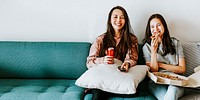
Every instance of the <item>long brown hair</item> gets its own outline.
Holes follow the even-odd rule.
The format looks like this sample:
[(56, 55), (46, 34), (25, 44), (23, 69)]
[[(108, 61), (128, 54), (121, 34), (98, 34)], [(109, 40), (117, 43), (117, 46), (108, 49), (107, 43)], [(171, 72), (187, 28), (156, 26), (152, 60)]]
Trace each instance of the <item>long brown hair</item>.
[[(133, 43), (131, 39), (131, 37), (136, 36), (130, 32), (133, 31), (131, 27), (128, 15), (126, 11), (123, 7), (119, 6), (115, 6), (117, 7), (113, 7), (109, 13), (107, 23), (107, 31), (105, 32), (105, 36), (104, 36), (102, 45), (100, 49), (99, 56), (104, 56), (106, 55), (105, 52), (109, 47), (114, 47), (115, 53), (115, 58), (120, 59), (118, 60), (124, 61), (125, 58), (128, 51), (128, 49), (130, 49)], [(119, 43), (116, 47), (116, 42), (114, 38), (115, 34), (115, 32), (110, 22), (111, 22), (111, 16), (113, 12), (116, 9), (118, 9), (122, 11), (125, 19), (125, 25), (122, 27), (120, 35), (121, 38)]]
[(162, 41), (163, 45), (163, 49), (164, 53), (163, 56), (167, 55), (168, 53), (172, 54), (172, 55), (176, 53), (174, 45), (171, 39), (167, 25), (165, 20), (164, 17), (159, 14), (153, 14), (148, 20), (147, 27), (146, 25), (146, 30), (145, 37), (143, 41), (144, 41), (145, 44), (146, 42), (151, 45), (151, 38), (150, 38), (152, 35), (150, 28), (150, 23), (152, 19), (156, 18), (160, 20), (164, 27), (164, 32)]

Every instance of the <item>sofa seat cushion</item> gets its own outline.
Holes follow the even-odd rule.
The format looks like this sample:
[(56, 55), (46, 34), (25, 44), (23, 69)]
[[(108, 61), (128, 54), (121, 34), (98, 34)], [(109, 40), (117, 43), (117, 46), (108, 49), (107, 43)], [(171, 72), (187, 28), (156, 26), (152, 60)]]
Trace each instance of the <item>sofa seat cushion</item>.
[(41, 100), (78, 100), (83, 99), (84, 94), (83, 93), (84, 89), (79, 87), (74, 84), (75, 82), (75, 80), (62, 79), (0, 79), (0, 100)]
[[(148, 93), (145, 92), (147, 91), (139, 92), (142, 93), (138, 95), (140, 96), (137, 96), (129, 98), (117, 97), (118, 96), (112, 97), (110, 97), (109, 100), (157, 100), (154, 96)], [(87, 94), (84, 99), (85, 100), (92, 100), (92, 94)]]
[[(154, 96), (150, 95), (145, 95), (147, 96), (138, 96), (130, 98), (116, 97), (118, 96), (112, 97), (110, 97), (109, 100), (157, 100)], [(92, 100), (92, 94), (87, 94), (84, 99), (85, 100)]]
[(184, 96), (179, 99), (180, 100), (200, 100), (200, 89), (186, 88), (185, 87), (185, 91)]

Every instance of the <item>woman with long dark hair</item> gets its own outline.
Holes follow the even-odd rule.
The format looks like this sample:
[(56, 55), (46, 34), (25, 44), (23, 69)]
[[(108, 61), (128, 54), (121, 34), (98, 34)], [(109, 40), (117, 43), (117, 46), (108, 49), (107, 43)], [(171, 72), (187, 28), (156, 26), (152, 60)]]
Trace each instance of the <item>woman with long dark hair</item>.
[[(128, 15), (126, 11), (123, 7), (119, 6), (115, 6), (117, 7), (113, 7), (109, 13), (107, 23), (107, 31), (96, 38), (96, 40), (92, 45), (90, 49), (89, 55), (87, 59), (87, 66), (89, 70), (93, 65), (98, 64), (112, 64), (114, 63), (114, 59), (115, 58), (122, 61), (121, 69), (125, 69), (125, 72), (128, 72), (129, 68), (134, 66), (135, 65), (136, 65), (138, 58), (138, 42), (137, 38), (133, 33), (130, 23)], [(92, 89), (93, 96), (93, 100), (106, 100), (108, 97), (108, 93), (105, 93), (105, 92), (98, 89)], [(114, 49), (114, 58), (113, 57), (109, 56), (107, 56), (107, 51), (109, 47), (115, 48)]]
[[(183, 49), (181, 45), (177, 39), (173, 38), (170, 37), (169, 30), (168, 30), (166, 22), (163, 17), (159, 14), (153, 14), (149, 19), (146, 27), (146, 31), (144, 41), (143, 52), (146, 63), (150, 68), (150, 71), (153, 72), (173, 73), (180, 74), (184, 74), (186, 69), (184, 56)], [(149, 91), (159, 100), (178, 100), (178, 98), (182, 96), (184, 92), (183, 88), (170, 85), (169, 86), (165, 85), (160, 85), (156, 84), (152, 81), (149, 81), (148, 86)]]

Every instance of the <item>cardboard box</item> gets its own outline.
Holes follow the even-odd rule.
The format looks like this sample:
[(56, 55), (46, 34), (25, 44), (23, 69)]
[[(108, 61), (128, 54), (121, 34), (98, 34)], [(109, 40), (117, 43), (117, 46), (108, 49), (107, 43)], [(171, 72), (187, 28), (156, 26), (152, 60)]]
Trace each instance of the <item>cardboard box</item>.
[[(187, 77), (176, 74), (167, 73), (167, 76), (168, 74), (171, 78), (172, 76), (171, 80), (168, 76), (166, 78), (160, 75), (164, 75), (163, 74), (162, 72), (153, 72), (155, 73), (148, 72), (148, 75), (155, 83), (160, 84), (167, 84), (179, 86), (184, 87), (196, 88), (200, 88), (200, 78), (197, 77), (200, 77), (200, 70), (196, 70), (199, 69), (200, 69), (200, 66), (196, 68), (195, 71), (198, 71), (196, 72), (191, 75)], [(177, 79), (174, 79), (172, 78), (176, 78)], [(166, 74), (165, 72), (164, 74)]]

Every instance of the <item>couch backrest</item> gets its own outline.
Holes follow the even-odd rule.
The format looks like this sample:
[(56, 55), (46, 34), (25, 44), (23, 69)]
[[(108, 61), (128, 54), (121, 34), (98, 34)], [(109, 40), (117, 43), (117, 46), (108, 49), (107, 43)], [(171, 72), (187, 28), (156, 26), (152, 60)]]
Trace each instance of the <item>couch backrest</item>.
[(186, 71), (185, 76), (188, 76), (194, 73), (194, 68), (198, 66), (200, 66), (200, 49), (197, 43), (188, 42), (186, 43), (181, 43), (182, 47), (183, 47), (183, 51), (185, 56), (186, 66)]
[(5, 41), (1, 41), (0, 44), (0, 77), (3, 78), (77, 78), (87, 70), (86, 65), (86, 59), (88, 55), (91, 44), (86, 42), (25, 42)]
[(143, 56), (142, 46), (144, 45), (140, 44), (138, 46), (139, 51), (137, 64), (140, 65), (145, 65), (145, 63), (146, 65), (145, 60)]

